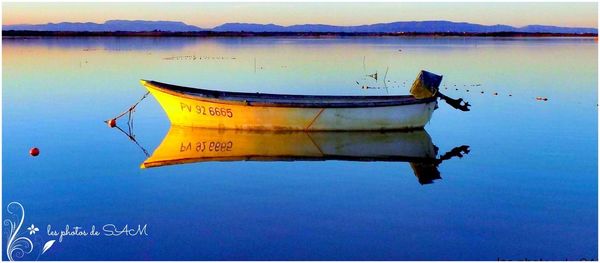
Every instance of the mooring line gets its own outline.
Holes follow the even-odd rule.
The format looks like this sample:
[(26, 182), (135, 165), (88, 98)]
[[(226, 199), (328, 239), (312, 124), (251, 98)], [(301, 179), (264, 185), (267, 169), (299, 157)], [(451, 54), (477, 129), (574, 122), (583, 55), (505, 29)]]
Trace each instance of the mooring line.
[(131, 111), (133, 111), (138, 104), (148, 96), (150, 92), (148, 91), (135, 103), (125, 111), (113, 118), (106, 121), (104, 122), (107, 122), (111, 120), (115, 120), (125, 115), (126, 114), (131, 113)]

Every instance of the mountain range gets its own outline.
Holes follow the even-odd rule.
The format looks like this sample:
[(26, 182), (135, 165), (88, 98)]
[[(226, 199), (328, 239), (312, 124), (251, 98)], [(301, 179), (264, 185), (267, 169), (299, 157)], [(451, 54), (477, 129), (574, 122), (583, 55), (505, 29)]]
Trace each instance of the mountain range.
[(116, 20), (109, 20), (103, 23), (83, 22), (85, 23), (68, 22), (41, 24), (2, 25), (2, 30), (60, 31), (97, 32), (103, 32), (126, 31), (130, 32), (153, 31), (182, 32), (212, 31), (219, 32), (321, 32), (344, 33), (386, 33), (407, 32), (430, 33), (453, 32), (476, 33), (511, 32), (534, 33), (566, 33), (571, 34), (598, 33), (598, 28), (572, 27), (564, 27), (541, 25), (530, 25), (522, 27), (515, 27), (507, 25), (485, 25), (462, 22), (440, 21), (414, 21), (382, 23), (352, 26), (340, 26), (321, 24), (307, 24), (284, 26), (272, 24), (238, 23), (226, 23), (213, 28), (202, 28), (175, 21)]
[(181, 32), (200, 31), (206, 31), (206, 30), (192, 25), (188, 25), (182, 22), (170, 21), (155, 21), (133, 20), (109, 20), (103, 23), (81, 22), (63, 22), (59, 23), (37, 24), (33, 25), (31, 24), (3, 25), (1, 30), (21, 30), (44, 31), (78, 31), (85, 32), (85, 31), (94, 32), (133, 31), (131, 32), (152, 31), (156, 30), (161, 31)]

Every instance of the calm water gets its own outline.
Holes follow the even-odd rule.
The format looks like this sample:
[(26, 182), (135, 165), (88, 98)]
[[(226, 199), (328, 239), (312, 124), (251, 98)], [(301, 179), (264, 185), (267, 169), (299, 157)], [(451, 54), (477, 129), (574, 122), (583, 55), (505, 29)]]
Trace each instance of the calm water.
[[(18, 235), (31, 238), (35, 248), (22, 259), (36, 259), (44, 242), (58, 237), (48, 235), (48, 226), (57, 231), (78, 226), (85, 230), (112, 224), (118, 228), (146, 226), (146, 235), (92, 236), (66, 236), (38, 258), (42, 260), (266, 260), (274, 259), (319, 260), (400, 260), (593, 259), (598, 255), (597, 44), (593, 39), (380, 38), (312, 39), (270, 38), (56, 38), (4, 39), (3, 44), (2, 183), (4, 219), (12, 219), (5, 211), (10, 202), (17, 201), (25, 208), (24, 224)], [(425, 129), (441, 155), (457, 146), (468, 145), (471, 151), (462, 158), (447, 159), (437, 167), (443, 178), (422, 186), (408, 162), (301, 161), (289, 162), (207, 162), (139, 169), (146, 157), (143, 151), (118, 130), (108, 128), (103, 121), (118, 114), (146, 93), (138, 79), (148, 79), (183, 85), (237, 91), (303, 94), (362, 95), (406, 94), (420, 68), (444, 75), (441, 90), (451, 97), (461, 97), (472, 103), (472, 112), (459, 112), (442, 103)], [(140, 145), (152, 153), (169, 131), (169, 122), (157, 102), (151, 96), (140, 104), (134, 115), (134, 133)], [(34, 146), (41, 148), (40, 157), (30, 157), (27, 151)], [(32, 236), (26, 228), (33, 224), (41, 230)], [(385, 75), (387, 88), (364, 89), (360, 86), (382, 87)], [(263, 147), (291, 142), (274, 140)], [(377, 72), (379, 81), (363, 76)], [(547, 97), (549, 101), (536, 101), (537, 96)], [(4, 246), (8, 242), (5, 227)]]

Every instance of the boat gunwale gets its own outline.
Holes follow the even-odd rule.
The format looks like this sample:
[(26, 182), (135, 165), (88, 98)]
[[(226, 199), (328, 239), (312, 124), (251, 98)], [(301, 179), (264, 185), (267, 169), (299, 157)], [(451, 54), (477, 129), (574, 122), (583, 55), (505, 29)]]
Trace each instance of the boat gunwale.
[[(385, 96), (347, 96), (325, 95), (302, 95), (280, 94), (258, 93), (235, 92), (201, 89), (181, 86), (148, 80), (140, 80), (143, 86), (176, 96), (196, 100), (222, 104), (251, 106), (268, 107), (289, 107), (312, 108), (356, 108), (379, 107), (401, 106), (405, 105), (426, 104), (436, 101), (438, 97), (434, 97), (423, 99), (417, 99), (411, 95)], [(332, 99), (342, 100), (342, 102), (324, 102), (321, 100), (334, 100)], [(294, 99), (303, 101), (293, 101)]]

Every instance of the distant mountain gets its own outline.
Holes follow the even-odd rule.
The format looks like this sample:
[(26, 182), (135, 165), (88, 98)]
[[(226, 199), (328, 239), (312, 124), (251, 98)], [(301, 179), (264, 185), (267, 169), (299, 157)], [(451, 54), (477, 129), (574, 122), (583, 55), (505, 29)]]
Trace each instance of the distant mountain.
[(440, 21), (411, 21), (409, 22), (403, 22), (381, 23), (368, 25), (350, 26), (338, 26), (318, 24), (310, 24), (286, 26), (271, 24), (227, 23), (212, 29), (214, 31), (227, 32), (238, 32), (242, 31), (249, 32), (324, 32), (367, 33), (384, 33), (407, 32), (432, 33), (437, 32), (455, 32), (478, 33), (507, 32), (546, 33), (596, 33), (599, 31), (595, 28), (563, 27), (536, 25), (531, 25), (523, 27), (514, 27), (506, 25), (484, 25), (462, 22)]
[(274, 24), (265, 24), (243, 23), (226, 23), (216, 27), (212, 29), (213, 31), (226, 32), (242, 32), (240, 31), (249, 32), (288, 32), (285, 26), (276, 25)]
[(61, 31), (83, 31), (97, 32), (130, 31), (136, 32), (143, 31), (158, 31), (181, 32), (200, 31), (233, 32), (311, 32), (358, 33), (385, 33), (408, 32), (428, 33), (445, 32), (485, 33), (504, 32), (545, 33), (572, 33), (576, 34), (591, 33), (598, 33), (598, 29), (593, 28), (548, 26), (542, 25), (530, 25), (522, 27), (516, 27), (505, 25), (484, 25), (462, 22), (440, 21), (417, 21), (382, 23), (368, 25), (348, 26), (339, 26), (320, 24), (307, 24), (287, 26), (272, 24), (238, 23), (226, 23), (211, 29), (205, 29), (195, 26), (173, 21), (109, 20), (102, 24), (94, 23), (72, 23), (68, 22), (33, 25), (24, 24), (20, 25), (3, 25), (3, 30)]
[(132, 20), (109, 20), (101, 24), (88, 22), (86, 23), (76, 23), (68, 22), (33, 25), (26, 24), (14, 25), (7, 25), (3, 26), (2, 30), (21, 30), (44, 31), (79, 31), (83, 32), (87, 31), (92, 32), (130, 31), (164, 31), (177, 32), (200, 31), (204, 31), (206, 30), (196, 26), (188, 25), (182, 22), (168, 21), (154, 21)]
[(518, 29), (522, 32), (538, 32), (561, 33), (573, 33), (577, 34), (584, 33), (598, 33), (598, 30), (594, 28), (588, 28), (566, 27), (548, 26), (542, 25), (530, 25), (523, 27), (522, 27)]

